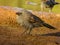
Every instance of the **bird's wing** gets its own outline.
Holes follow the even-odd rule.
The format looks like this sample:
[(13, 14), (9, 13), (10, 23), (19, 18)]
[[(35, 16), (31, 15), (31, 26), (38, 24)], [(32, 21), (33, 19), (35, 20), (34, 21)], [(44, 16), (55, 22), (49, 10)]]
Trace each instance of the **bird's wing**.
[(55, 0), (46, 0), (49, 1), (55, 2)]
[(45, 22), (43, 20), (38, 17), (34, 15), (32, 15), (29, 21), (35, 23), (40, 23)]
[(55, 2), (55, 0), (50, 0), (50, 2), (54, 4)]
[(36, 22), (34, 18), (33, 17), (32, 15), (29, 20), (29, 22), (35, 23)]
[(55, 0), (50, 0), (53, 2), (55, 2)]

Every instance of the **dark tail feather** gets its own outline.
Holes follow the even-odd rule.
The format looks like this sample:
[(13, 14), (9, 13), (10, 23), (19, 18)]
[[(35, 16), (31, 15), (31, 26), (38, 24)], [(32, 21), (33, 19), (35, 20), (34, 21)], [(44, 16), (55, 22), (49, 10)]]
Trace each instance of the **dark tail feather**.
[(57, 3), (54, 4), (60, 4), (60, 3), (55, 2)]
[(43, 23), (44, 26), (51, 29), (56, 29), (56, 28), (46, 23)]

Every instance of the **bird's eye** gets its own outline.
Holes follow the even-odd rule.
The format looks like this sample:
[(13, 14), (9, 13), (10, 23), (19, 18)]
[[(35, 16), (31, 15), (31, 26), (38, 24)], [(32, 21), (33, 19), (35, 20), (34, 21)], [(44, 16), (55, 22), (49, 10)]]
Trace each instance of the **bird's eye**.
[(20, 12), (15, 13), (18, 15), (19, 15), (23, 14)]

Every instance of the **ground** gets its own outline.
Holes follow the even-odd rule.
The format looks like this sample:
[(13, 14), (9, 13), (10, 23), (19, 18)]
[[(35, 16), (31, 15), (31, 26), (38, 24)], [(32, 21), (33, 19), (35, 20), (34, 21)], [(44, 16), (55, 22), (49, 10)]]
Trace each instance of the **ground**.
[(21, 35), (25, 29), (19, 25), (16, 21), (16, 16), (17, 18), (16, 13), (17, 12), (10, 7), (8, 9), (6, 8), (1, 8), (0, 6), (0, 45), (60, 45), (60, 14), (51, 13), (45, 12), (41, 13), (43, 12), (32, 11), (33, 15), (34, 14), (43, 20), (47, 23), (57, 28), (56, 29), (56, 30), (49, 29), (45, 27), (34, 28), (31, 33), (31, 35), (26, 34), (22, 35)]

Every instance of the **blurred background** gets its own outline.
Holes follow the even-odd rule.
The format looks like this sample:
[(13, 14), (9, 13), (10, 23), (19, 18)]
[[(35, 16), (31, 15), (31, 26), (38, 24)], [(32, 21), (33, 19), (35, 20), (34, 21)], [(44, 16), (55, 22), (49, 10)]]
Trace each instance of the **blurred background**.
[[(41, 0), (0, 0), (0, 6), (10, 6), (14, 7), (25, 8), (26, 9), (39, 11), (41, 10), (40, 7)], [(56, 13), (60, 13), (60, 4), (59, 5), (55, 5), (53, 9), (52, 8), (52, 12)], [(60, 3), (60, 1), (60, 0), (57, 0), (55, 1)], [(47, 9), (45, 10), (43, 11), (47, 11), (48, 13), (48, 9)]]

